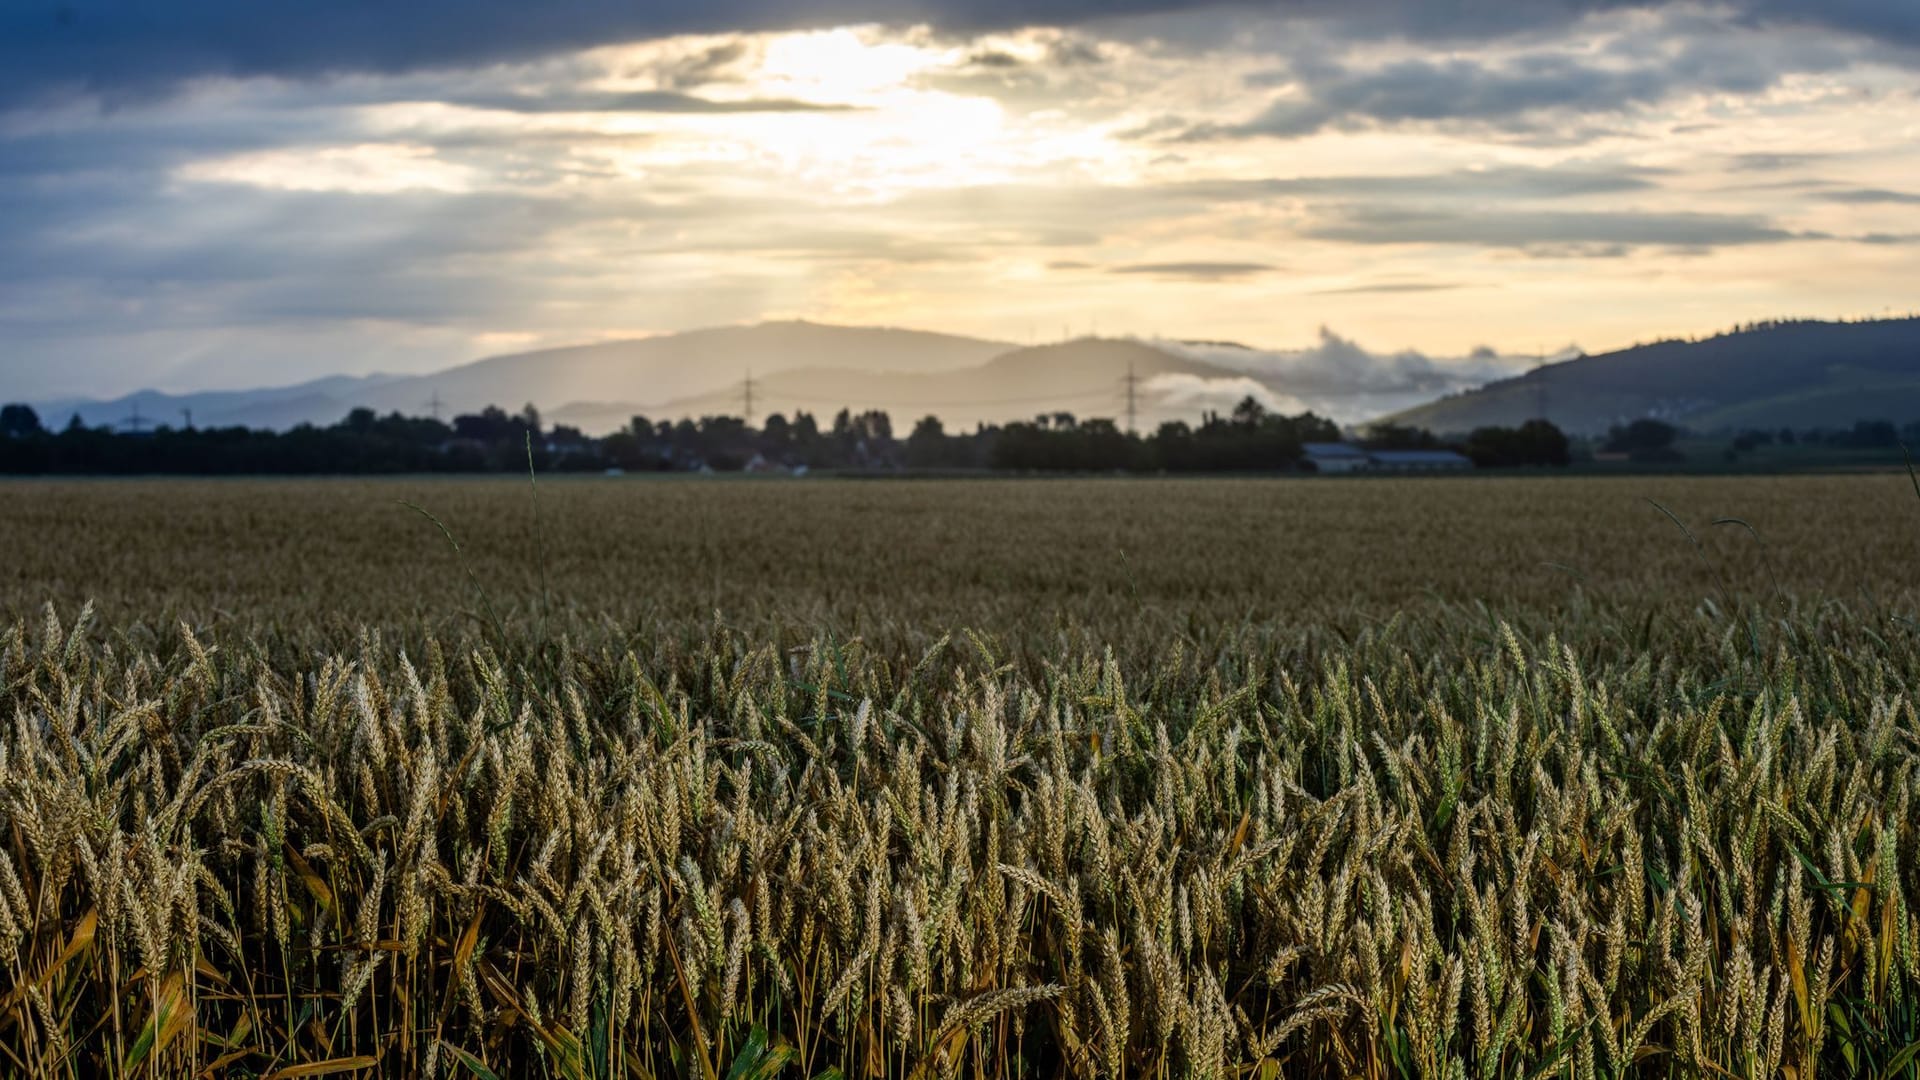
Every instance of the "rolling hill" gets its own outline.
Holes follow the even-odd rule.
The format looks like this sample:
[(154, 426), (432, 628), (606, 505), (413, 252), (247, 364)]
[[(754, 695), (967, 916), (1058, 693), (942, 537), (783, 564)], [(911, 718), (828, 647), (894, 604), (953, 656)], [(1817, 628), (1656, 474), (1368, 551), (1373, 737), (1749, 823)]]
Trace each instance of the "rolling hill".
[[(1145, 343), (1124, 339), (1084, 339), (1049, 345), (1015, 349), (979, 365), (936, 372), (876, 371), (843, 366), (799, 368), (755, 378), (757, 413), (810, 411), (823, 423), (840, 408), (885, 410), (899, 429), (925, 414), (937, 414), (950, 430), (1031, 417), (1042, 412), (1068, 411), (1080, 416), (1121, 417), (1124, 413), (1126, 375), (1130, 369), (1140, 383), (1162, 375), (1188, 375), (1203, 379), (1233, 379), (1239, 374), (1218, 366), (1177, 356)], [(650, 405), (575, 403), (554, 411), (552, 418), (590, 430), (611, 430), (638, 413), (657, 418), (739, 413), (743, 400), (735, 387)], [(1152, 393), (1141, 391), (1137, 397), (1141, 426), (1150, 426), (1171, 413)]]
[[(147, 391), (112, 400), (37, 402), (43, 421), (57, 427), (76, 412), (88, 425), (119, 425), (137, 410), (146, 423), (178, 423), (187, 409), (199, 426), (239, 425), (283, 429), (302, 423), (333, 424), (357, 406), (418, 416), (436, 400), (443, 417), (495, 405), (510, 409), (532, 402), (548, 420), (600, 434), (623, 426), (635, 415), (672, 418), (741, 413), (745, 373), (754, 372), (756, 414), (810, 410), (824, 423), (842, 407), (885, 410), (902, 426), (931, 412), (955, 429), (1061, 411), (1108, 418), (1125, 415), (1125, 377), (1130, 369), (1140, 384), (1167, 374), (1244, 382), (1245, 374), (1128, 339), (1086, 339), (1026, 349), (991, 341), (906, 330), (783, 322), (491, 357), (424, 376), (333, 377), (288, 387), (178, 395)], [(1137, 397), (1143, 427), (1177, 412), (1144, 386)]]
[(1599, 434), (1614, 424), (1641, 417), (1656, 417), (1701, 432), (1754, 428), (1849, 426), (1859, 419), (1885, 419), (1902, 422), (1920, 419), (1920, 317), (1845, 323), (1804, 321), (1765, 324), (1696, 341), (1665, 341), (1543, 366), (1525, 374), (1400, 412), (1382, 419), (1450, 434), (1488, 425), (1511, 426), (1542, 415), (1570, 433)]
[(182, 409), (192, 409), (196, 424), (287, 428), (300, 423), (331, 424), (356, 407), (423, 415), (436, 400), (443, 416), (475, 411), (492, 403), (512, 410), (529, 401), (546, 412), (576, 402), (667, 402), (703, 394), (723, 394), (738, 408), (738, 387), (750, 368), (757, 378), (799, 368), (844, 367), (872, 373), (929, 374), (979, 365), (1015, 347), (1005, 343), (910, 330), (835, 326), (798, 321), (701, 330), (678, 334), (497, 356), (421, 376), (332, 377), (292, 386), (259, 390), (177, 395), (146, 391), (106, 401), (55, 401), (35, 404), (48, 424), (62, 424), (76, 412), (87, 425), (119, 424), (137, 407), (146, 419), (177, 424)]

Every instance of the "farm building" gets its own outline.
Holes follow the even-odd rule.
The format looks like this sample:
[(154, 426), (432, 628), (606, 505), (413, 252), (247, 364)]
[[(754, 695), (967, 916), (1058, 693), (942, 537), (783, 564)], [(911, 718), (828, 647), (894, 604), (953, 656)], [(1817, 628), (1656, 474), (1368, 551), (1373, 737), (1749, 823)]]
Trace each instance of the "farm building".
[(1369, 457), (1364, 449), (1349, 443), (1310, 442), (1303, 444), (1303, 465), (1314, 471), (1327, 474), (1347, 473), (1363, 470), (1369, 466)]
[(1354, 444), (1342, 442), (1315, 442), (1303, 444), (1303, 466), (1312, 471), (1327, 474), (1339, 474), (1366, 471), (1399, 472), (1431, 472), (1464, 471), (1473, 467), (1472, 460), (1452, 450), (1388, 450), (1370, 451)]
[(1472, 460), (1452, 450), (1380, 450), (1368, 454), (1373, 469), (1387, 471), (1417, 472), (1466, 470), (1472, 468)]

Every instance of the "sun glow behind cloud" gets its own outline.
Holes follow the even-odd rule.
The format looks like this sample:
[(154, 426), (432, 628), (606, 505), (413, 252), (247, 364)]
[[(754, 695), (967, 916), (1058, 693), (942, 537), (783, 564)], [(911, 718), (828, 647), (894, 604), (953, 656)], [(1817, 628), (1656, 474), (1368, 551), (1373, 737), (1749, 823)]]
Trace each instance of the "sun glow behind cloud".
[(836, 101), (871, 100), (891, 94), (915, 77), (951, 62), (951, 51), (898, 40), (888, 40), (875, 28), (842, 28), (825, 31), (772, 35), (763, 44), (756, 80), (766, 88), (801, 96)]

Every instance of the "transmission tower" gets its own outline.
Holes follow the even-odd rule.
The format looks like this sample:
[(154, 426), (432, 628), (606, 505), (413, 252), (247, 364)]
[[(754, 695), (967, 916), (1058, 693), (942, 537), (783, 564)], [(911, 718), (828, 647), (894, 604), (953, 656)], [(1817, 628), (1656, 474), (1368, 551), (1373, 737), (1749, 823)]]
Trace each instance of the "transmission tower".
[(130, 415), (121, 422), (124, 429), (135, 434), (144, 433), (146, 422), (140, 412), (138, 399), (136, 397), (131, 403)]
[(750, 369), (748, 367), (743, 384), (743, 418), (750, 427), (754, 416), (754, 398), (755, 382)]
[(425, 404), (428, 409), (431, 419), (437, 422), (440, 418), (440, 413), (444, 404), (435, 390), (429, 400)]
[(1542, 420), (1548, 420), (1548, 398), (1549, 392), (1546, 379), (1539, 371), (1545, 364), (1545, 356), (1544, 347), (1538, 347), (1536, 354), (1536, 417)]
[(1126, 399), (1127, 431), (1130, 435), (1137, 433), (1137, 387), (1139, 381), (1131, 360), (1123, 380)]

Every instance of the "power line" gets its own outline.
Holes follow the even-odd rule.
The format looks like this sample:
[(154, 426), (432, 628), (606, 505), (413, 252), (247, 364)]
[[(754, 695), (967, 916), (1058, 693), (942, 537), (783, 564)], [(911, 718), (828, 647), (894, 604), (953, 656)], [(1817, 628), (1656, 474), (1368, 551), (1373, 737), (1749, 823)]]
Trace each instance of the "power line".
[(1110, 400), (1110, 389), (1071, 394), (1053, 394), (991, 399), (957, 400), (927, 403), (875, 400), (863, 402), (842, 398), (779, 392), (773, 395), (779, 399), (819, 404), (880, 408), (890, 407), (933, 408), (975, 407), (1001, 405), (1036, 404), (1043, 405), (1056, 402), (1074, 402), (1099, 398)]

